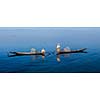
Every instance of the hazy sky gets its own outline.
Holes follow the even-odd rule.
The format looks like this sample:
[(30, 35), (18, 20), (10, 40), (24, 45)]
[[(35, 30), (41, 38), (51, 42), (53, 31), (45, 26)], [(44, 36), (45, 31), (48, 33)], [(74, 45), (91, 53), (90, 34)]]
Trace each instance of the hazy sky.
[(61, 43), (62, 46), (79, 47), (83, 47), (84, 46), (89, 47), (94, 46), (98, 46), (100, 42), (99, 43), (100, 35), (100, 28), (39, 28), (35, 27), (37, 28), (0, 28), (0, 47), (30, 47), (34, 46), (39, 48), (42, 47), (54, 47), (57, 43)]

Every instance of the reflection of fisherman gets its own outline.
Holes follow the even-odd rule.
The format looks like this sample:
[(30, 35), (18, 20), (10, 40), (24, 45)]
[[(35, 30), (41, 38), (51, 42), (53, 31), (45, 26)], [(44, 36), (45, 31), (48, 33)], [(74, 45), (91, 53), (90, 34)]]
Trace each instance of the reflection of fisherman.
[(34, 53), (38, 52), (35, 50), (37, 49), (32, 48), (31, 47), (31, 52)]
[(57, 56), (57, 61), (60, 62), (61, 60), (60, 59), (60, 55)]
[(41, 50), (42, 55), (43, 54), (45, 54), (45, 52), (46, 52), (44, 48)]
[(58, 53), (61, 51), (59, 42), (56, 47), (57, 54)]

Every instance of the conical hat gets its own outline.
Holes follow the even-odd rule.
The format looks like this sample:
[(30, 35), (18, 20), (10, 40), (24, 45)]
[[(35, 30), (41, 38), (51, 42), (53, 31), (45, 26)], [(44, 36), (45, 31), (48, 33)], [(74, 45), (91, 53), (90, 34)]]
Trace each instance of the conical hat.
[(58, 43), (56, 48), (60, 48), (60, 44)]

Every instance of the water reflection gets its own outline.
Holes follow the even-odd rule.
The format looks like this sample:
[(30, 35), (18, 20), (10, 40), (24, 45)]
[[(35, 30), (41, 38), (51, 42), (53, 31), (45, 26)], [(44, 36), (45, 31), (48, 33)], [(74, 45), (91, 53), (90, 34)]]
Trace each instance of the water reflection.
[(57, 55), (57, 61), (60, 62), (61, 62), (61, 61), (60, 57), (63, 56), (65, 58), (69, 57), (71, 55), (69, 54), (65, 54), (61, 55)]
[(35, 56), (31, 55), (31, 60), (33, 61), (39, 58), (38, 57), (36, 54)]
[(41, 56), (43, 60), (45, 57), (45, 56)]
[(32, 56), (31, 54), (30, 59), (33, 63), (35, 60), (39, 60), (40, 57), (43, 61), (45, 58), (45, 56), (33, 55)]
[(60, 62), (61, 60), (60, 59), (60, 55), (57, 55), (57, 61)]
[[(35, 60), (39, 59), (40, 56), (38, 55), (31, 55), (30, 58), (31, 56), (31, 61), (35, 61)], [(8, 55), (8, 57), (16, 57), (25, 56), (27, 55)], [(41, 55), (41, 57), (44, 61), (45, 57), (45, 56)]]

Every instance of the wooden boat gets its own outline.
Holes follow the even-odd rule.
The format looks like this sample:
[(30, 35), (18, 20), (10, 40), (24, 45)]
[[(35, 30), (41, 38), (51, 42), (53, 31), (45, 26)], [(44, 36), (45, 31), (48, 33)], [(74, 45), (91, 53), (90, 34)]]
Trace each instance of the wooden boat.
[(35, 52), (37, 53), (33, 52), (10, 52), (10, 54), (19, 55), (19, 56), (22, 55), (40, 55), (45, 56), (45, 54), (40, 52)]
[(84, 51), (88, 48), (81, 48), (83, 49), (74, 50), (62, 51), (61, 50), (58, 54), (57, 52), (57, 55), (63, 54), (74, 53), (86, 53)]

